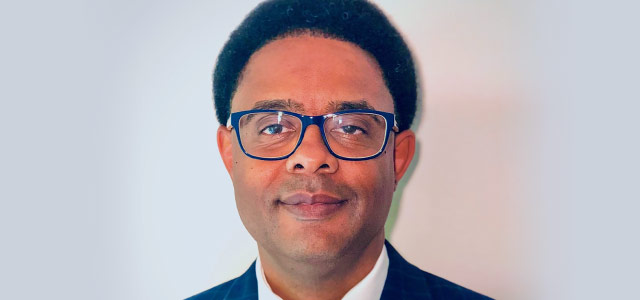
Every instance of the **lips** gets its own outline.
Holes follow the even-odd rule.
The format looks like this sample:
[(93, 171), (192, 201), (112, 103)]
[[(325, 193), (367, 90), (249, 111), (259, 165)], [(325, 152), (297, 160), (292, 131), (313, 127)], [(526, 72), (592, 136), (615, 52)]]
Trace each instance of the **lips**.
[(305, 221), (309, 221), (320, 220), (328, 218), (339, 211), (348, 200), (338, 198), (324, 194), (315, 194), (297, 193), (281, 198), (279, 202), (285, 210), (295, 216), (298, 220)]

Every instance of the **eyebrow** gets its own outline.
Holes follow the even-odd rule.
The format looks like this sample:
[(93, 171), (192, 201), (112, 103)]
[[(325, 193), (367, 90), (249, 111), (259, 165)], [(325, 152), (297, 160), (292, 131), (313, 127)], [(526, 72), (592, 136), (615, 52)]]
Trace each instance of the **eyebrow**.
[[(285, 110), (297, 112), (304, 112), (304, 104), (288, 99), (287, 100), (281, 99), (270, 99), (258, 101), (253, 105), (252, 109), (277, 110)], [(362, 109), (369, 109), (374, 110), (374, 107), (365, 100), (350, 101), (346, 100), (344, 101), (329, 101), (325, 107), (327, 112), (335, 112), (347, 110)]]
[(373, 106), (372, 106), (365, 100), (360, 100), (358, 101), (330, 101), (327, 105), (327, 111), (334, 111), (334, 112), (347, 110), (358, 109), (369, 109), (374, 110)]
[(300, 111), (304, 111), (304, 105), (300, 103), (293, 101), (290, 99), (285, 100), (281, 99), (272, 99), (268, 100), (262, 100), (255, 103), (252, 109), (262, 109), (269, 110), (267, 109), (278, 110)]
[[(375, 110), (373, 106), (372, 106), (365, 100), (361, 100), (357, 101), (330, 101), (327, 106), (327, 108), (333, 108), (333, 111), (337, 112), (339, 111), (359, 109), (366, 109)], [(379, 124), (384, 123), (378, 118), (374, 116), (373, 120)]]

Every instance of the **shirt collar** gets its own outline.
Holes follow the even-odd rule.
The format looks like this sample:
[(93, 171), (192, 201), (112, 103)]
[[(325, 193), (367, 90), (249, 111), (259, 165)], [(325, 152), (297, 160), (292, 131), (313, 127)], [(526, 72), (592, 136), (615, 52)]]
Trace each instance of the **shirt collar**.
[[(382, 250), (373, 268), (363, 279), (347, 292), (342, 299), (345, 300), (368, 299), (378, 299), (381, 297), (388, 271), (389, 261), (386, 246), (383, 245)], [(281, 298), (274, 293), (270, 287), (267, 281), (262, 268), (259, 254), (258, 256), (255, 267), (258, 289), (258, 300), (281, 300)]]

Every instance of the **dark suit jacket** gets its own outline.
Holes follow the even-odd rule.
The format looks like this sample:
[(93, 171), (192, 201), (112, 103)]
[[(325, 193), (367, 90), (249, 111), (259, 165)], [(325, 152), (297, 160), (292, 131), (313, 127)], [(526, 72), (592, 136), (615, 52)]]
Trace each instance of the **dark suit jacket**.
[[(423, 271), (408, 262), (386, 241), (385, 244), (388, 252), (389, 260), (389, 267), (381, 298), (385, 300), (388, 299), (450, 299), (459, 300), (492, 299), (431, 274)], [(246, 272), (239, 277), (219, 285), (187, 299), (192, 300), (211, 300), (215, 299), (236, 300), (254, 300), (258, 299), (257, 283), (255, 272), (255, 261)]]

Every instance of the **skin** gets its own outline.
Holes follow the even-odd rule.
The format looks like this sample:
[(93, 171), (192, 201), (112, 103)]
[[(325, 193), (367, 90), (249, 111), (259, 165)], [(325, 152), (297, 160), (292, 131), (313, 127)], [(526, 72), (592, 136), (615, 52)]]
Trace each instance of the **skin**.
[[(407, 169), (414, 154), (415, 136), (411, 129), (391, 135), (384, 151), (378, 158), (362, 161), (348, 161), (337, 159), (329, 153), (316, 126), (309, 126), (298, 149), (286, 160), (266, 161), (249, 158), (240, 149), (234, 130), (221, 126), (218, 130), (218, 143), (221, 156), (233, 182), (237, 206), (242, 222), (257, 243), (265, 275), (273, 291), (284, 299), (339, 299), (370, 272), (381, 252), (384, 242), (384, 226), (396, 185)], [(232, 101), (231, 111), (236, 112), (266, 106), (311, 115), (320, 115), (334, 112), (344, 105), (364, 105), (379, 111), (394, 112), (393, 100), (385, 84), (378, 63), (367, 53), (352, 43), (305, 34), (272, 41), (253, 54), (244, 71)], [(342, 200), (340, 206), (329, 214), (310, 219), (290, 212), (282, 200), (295, 193), (309, 195), (326, 195)]]

